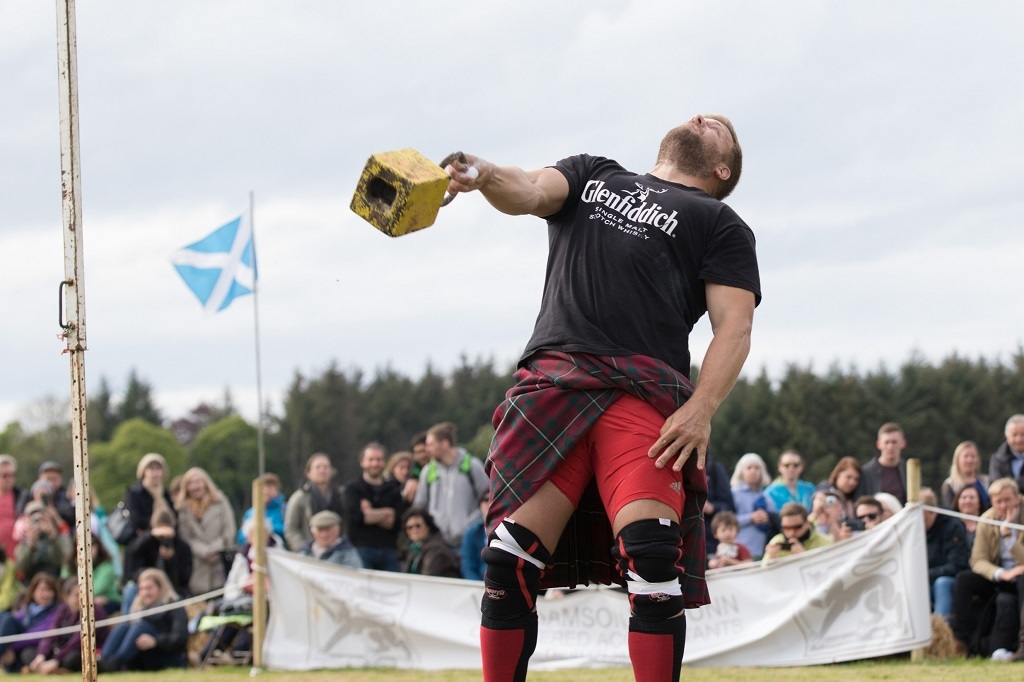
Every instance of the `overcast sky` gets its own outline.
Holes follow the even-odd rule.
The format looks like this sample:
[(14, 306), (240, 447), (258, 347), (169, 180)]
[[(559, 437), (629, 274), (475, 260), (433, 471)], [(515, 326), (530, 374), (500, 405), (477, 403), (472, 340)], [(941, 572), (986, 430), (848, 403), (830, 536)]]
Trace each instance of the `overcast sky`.
[[(386, 238), (349, 211), (348, 203), (368, 155), (409, 146), (436, 160), (457, 149), (532, 169), (581, 151), (611, 157), (637, 172), (649, 171), (663, 133), (698, 112), (724, 111), (735, 123), (745, 152), (744, 177), (729, 202), (757, 234), (763, 291), (746, 372), (778, 374), (791, 362), (823, 372), (834, 362), (859, 368), (896, 367), (916, 350), (932, 361), (952, 354), (1006, 360), (1024, 339), (1021, 276), (1013, 271), (1024, 255), (1024, 94), (1022, 89), (1024, 5), (1018, 2), (601, 2), (279, 2), (243, 1), (153, 3), (107, 0), (78, 5), (78, 56), (87, 311), (87, 388), (105, 378), (119, 391), (132, 367), (155, 387), (158, 405), (172, 418), (230, 388), (243, 413), (256, 414), (252, 297), (241, 298), (224, 312), (208, 317), (169, 264), (172, 253), (239, 215), (255, 192), (265, 394), (276, 405), (295, 371), (315, 375), (331, 362), (369, 372), (384, 365), (417, 377), (428, 361), (446, 371), (463, 355), (512, 362), (531, 333), (543, 281), (547, 234), (542, 220), (500, 216), (478, 196), (460, 196), (430, 229), (399, 239)], [(0, 428), (42, 397), (68, 395), (69, 363), (57, 334), (57, 286), (63, 277), (55, 13), (52, 3), (0, 3)], [(705, 318), (691, 341), (698, 363), (711, 334)]]

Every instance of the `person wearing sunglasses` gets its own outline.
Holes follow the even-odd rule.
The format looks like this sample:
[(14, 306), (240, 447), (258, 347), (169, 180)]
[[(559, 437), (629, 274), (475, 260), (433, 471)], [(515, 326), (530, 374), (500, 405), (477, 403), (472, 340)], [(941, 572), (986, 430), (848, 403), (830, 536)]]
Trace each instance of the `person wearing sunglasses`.
[(771, 498), (775, 505), (776, 509), (781, 509), (788, 503), (798, 503), (806, 510), (812, 507), (812, 497), (814, 493), (815, 487), (811, 482), (802, 480), (800, 477), (804, 469), (803, 457), (796, 450), (784, 450), (779, 458), (778, 467), (779, 477), (765, 489), (765, 495)]
[(762, 562), (765, 566), (773, 560), (787, 556), (827, 546), (833, 544), (831, 536), (819, 532), (813, 523), (809, 521), (807, 509), (800, 504), (791, 502), (786, 504), (780, 511), (781, 524), (782, 532), (771, 539), (766, 547)]
[(856, 520), (862, 523), (865, 530), (871, 530), (884, 520), (884, 516), (885, 510), (881, 502), (870, 496), (863, 496), (858, 498), (855, 504), (855, 516)]
[(456, 578), (461, 578), (459, 558), (445, 540), (431, 514), (424, 507), (413, 507), (405, 512), (402, 517), (402, 525), (409, 541), (409, 546), (405, 572), (414, 574)]

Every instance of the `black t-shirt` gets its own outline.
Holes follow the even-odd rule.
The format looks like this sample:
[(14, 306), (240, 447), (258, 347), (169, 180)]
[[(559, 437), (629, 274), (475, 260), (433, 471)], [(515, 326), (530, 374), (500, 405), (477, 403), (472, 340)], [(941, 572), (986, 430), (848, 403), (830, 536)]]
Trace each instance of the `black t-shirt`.
[(522, 358), (524, 362), (533, 352), (545, 349), (615, 356), (638, 354), (659, 359), (688, 376), (690, 365), (688, 334), (707, 309), (704, 281), (750, 290), (760, 303), (761, 293), (753, 232), (730, 207), (698, 189), (627, 171), (611, 159), (581, 155), (564, 159), (554, 166), (569, 180), (569, 196), (560, 211), (549, 217), (549, 254), (543, 298), (535, 329)]
[[(405, 508), (400, 486), (393, 480), (386, 480), (378, 485), (370, 484), (360, 476), (345, 487), (345, 514), (349, 539), (357, 547), (396, 548), (400, 525), (400, 517)], [(395, 508), (395, 522), (390, 530), (377, 525), (365, 525), (360, 502), (367, 498), (373, 508)]]

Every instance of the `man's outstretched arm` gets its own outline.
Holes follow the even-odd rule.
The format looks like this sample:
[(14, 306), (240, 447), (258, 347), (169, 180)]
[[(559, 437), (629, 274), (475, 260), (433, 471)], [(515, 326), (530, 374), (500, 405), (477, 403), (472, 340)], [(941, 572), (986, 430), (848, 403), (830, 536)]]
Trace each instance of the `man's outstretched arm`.
[[(560, 172), (552, 168), (545, 168), (529, 171), (509, 166), (497, 166), (481, 158), (466, 154), (467, 163), (456, 162), (452, 164), (449, 192), (454, 193), (479, 190), (497, 210), (510, 215), (530, 215), (545, 217), (556, 213), (563, 205), (568, 195), (568, 182)], [(476, 175), (467, 172), (471, 166), (476, 170)]]

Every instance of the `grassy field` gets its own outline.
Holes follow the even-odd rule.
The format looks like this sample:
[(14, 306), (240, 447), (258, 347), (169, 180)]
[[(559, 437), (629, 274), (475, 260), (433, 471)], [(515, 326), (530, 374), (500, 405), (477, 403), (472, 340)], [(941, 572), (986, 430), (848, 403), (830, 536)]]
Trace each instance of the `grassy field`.
[[(796, 668), (685, 668), (682, 679), (687, 682), (719, 682), (724, 679), (778, 682), (818, 682), (822, 680), (853, 681), (896, 680), (903, 682), (956, 682), (973, 679), (988, 682), (1017, 682), (1024, 677), (1024, 666), (1015, 664), (957, 660), (949, 662), (930, 662), (915, 664), (905, 661), (861, 662), (845, 664)], [(267, 682), (311, 682), (342, 679), (346, 682), (472, 682), (480, 680), (480, 671), (455, 670), (431, 672), (384, 669), (359, 669), (284, 673), (265, 671), (254, 677)], [(227, 682), (234, 680), (252, 679), (249, 668), (222, 668), (205, 671), (190, 670), (168, 671), (154, 674), (123, 673), (101, 677), (119, 682)], [(622, 668), (602, 669), (577, 669), (552, 672), (531, 672), (529, 679), (536, 682), (631, 682), (633, 678), (630, 670)], [(80, 675), (52, 676), (48, 679), (81, 679)]]

